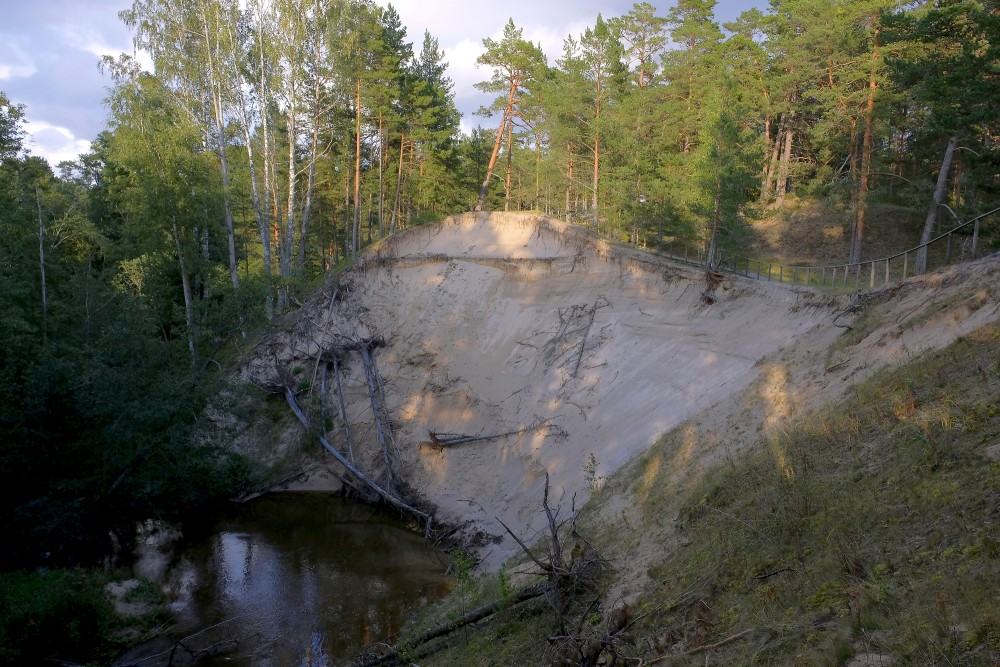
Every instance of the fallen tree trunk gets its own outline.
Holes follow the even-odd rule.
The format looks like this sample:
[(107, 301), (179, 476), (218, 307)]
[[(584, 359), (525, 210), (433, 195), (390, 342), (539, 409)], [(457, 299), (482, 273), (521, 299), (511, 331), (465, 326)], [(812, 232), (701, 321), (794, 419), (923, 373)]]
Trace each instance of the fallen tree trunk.
[(353, 446), (350, 426), (348, 421), (340, 372), (339, 357), (334, 357), (333, 363), (339, 406), (340, 415), (344, 430), (348, 451), (348, 455), (353, 464)]
[[(432, 517), (428, 514), (417, 509), (407, 504), (384, 489), (360, 471), (349, 461), (321, 434), (316, 434), (319, 440), (326, 450), (332, 454), (349, 472), (388, 503), (424, 521), (425, 525), (425, 535), (429, 534), (432, 523)], [(286, 401), (300, 422), (307, 430), (311, 429), (310, 423), (298, 404), (296, 397), (291, 388), (285, 387), (285, 395)]]
[(520, 435), (545, 428), (559, 428), (551, 424), (550, 425), (547, 419), (535, 425), (515, 430), (502, 433), (483, 436), (473, 436), (464, 434), (444, 433), (432, 431), (428, 431), (430, 443), (438, 447), (444, 447), (477, 442), (486, 442), (511, 436)]
[[(493, 602), (482, 606), (469, 612), (458, 619), (432, 629), (403, 646), (393, 647), (387, 654), (366, 660), (362, 660), (355, 663), (356, 667), (375, 667), (381, 665), (388, 665), (399, 664), (399, 653), (404, 650), (409, 652), (433, 640), (451, 633), (457, 630), (485, 619), (510, 607), (541, 596), (545, 594), (549, 588), (547, 583), (528, 587), (519, 591), (508, 599)], [(430, 652), (421, 654), (422, 657)]]
[(382, 450), (386, 471), (387, 485), (390, 491), (395, 491), (395, 473), (394, 464), (397, 458), (390, 421), (387, 417), (381, 390), (381, 385), (374, 359), (370, 352), (372, 346), (362, 345), (360, 351), (367, 382), (377, 440)]

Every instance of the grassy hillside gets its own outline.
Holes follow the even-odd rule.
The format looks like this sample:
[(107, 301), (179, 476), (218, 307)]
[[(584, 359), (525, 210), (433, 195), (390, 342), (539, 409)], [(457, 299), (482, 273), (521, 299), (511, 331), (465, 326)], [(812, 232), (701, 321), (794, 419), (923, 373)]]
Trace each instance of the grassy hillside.
[[(642, 625), (661, 649), (688, 648), (754, 628), (753, 634), (720, 650), (729, 660), (792, 664), (838, 664), (856, 652), (877, 651), (920, 664), (995, 664), (1000, 657), (1000, 609), (996, 582), (1000, 581), (1000, 471), (995, 444), (1000, 443), (1000, 360), (997, 356), (1000, 329), (991, 325), (943, 350), (865, 383), (836, 408), (822, 412), (747, 458), (712, 469), (687, 497), (673, 500), (668, 488), (647, 493), (642, 508), (648, 520), (676, 511), (681, 547), (649, 570), (655, 588), (641, 599), (649, 607), (688, 595), (696, 605), (653, 615)], [(700, 622), (689, 617), (698, 606)]]

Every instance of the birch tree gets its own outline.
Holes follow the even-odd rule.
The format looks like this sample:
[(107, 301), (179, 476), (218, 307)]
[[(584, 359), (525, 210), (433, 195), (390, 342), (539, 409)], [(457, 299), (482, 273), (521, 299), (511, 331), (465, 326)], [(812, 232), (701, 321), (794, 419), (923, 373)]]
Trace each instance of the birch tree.
[(134, 41), (137, 49), (149, 52), (152, 58), (155, 72), (163, 81), (176, 88), (186, 100), (190, 114), (202, 127), (206, 145), (217, 154), (222, 185), (222, 205), (228, 252), (230, 276), (233, 287), (238, 287), (239, 282), (231, 192), (227, 136), (228, 112), (233, 87), (240, 84), (228, 77), (224, 61), (228, 54), (223, 41), (225, 33), (222, 27), (235, 22), (238, 10), (235, 0), (136, 0), (131, 9), (119, 13), (126, 26), (135, 31)]
[(154, 76), (121, 66), (115, 73), (116, 85), (109, 100), (112, 119), (108, 155), (116, 170), (113, 199), (124, 216), (125, 227), (135, 248), (133, 255), (121, 263), (121, 284), (139, 295), (163, 277), (158, 270), (161, 257), (172, 257), (179, 277), (184, 317), (184, 334), (192, 365), (197, 361), (197, 324), (194, 318), (198, 276), (203, 284), (206, 260), (201, 250), (202, 239), (211, 227), (213, 214), (217, 212), (218, 182), (211, 174), (216, 173), (206, 153), (200, 149), (203, 135), (174, 94)]

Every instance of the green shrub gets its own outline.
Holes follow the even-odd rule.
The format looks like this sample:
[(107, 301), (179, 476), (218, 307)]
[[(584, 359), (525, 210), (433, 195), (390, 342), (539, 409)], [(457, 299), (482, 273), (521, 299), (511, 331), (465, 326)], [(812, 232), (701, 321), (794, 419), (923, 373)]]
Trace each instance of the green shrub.
[(0, 574), (0, 664), (35, 664), (55, 659), (84, 663), (103, 657), (110, 646), (109, 637), (116, 619), (112, 604), (105, 594), (103, 573), (78, 570), (51, 570), (31, 573), (11, 572)]

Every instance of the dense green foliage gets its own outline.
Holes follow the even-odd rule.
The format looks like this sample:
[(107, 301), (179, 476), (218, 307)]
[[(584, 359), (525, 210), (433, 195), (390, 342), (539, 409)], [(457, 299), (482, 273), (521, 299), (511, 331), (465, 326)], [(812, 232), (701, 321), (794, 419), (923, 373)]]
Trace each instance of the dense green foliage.
[[(995, 2), (964, 1), (901, 3), (890, 0), (773, 0), (768, 11), (751, 10), (722, 27), (715, 21), (712, 0), (680, 0), (661, 17), (649, 3), (637, 3), (627, 15), (598, 22), (578, 37), (567, 37), (564, 57), (546, 72), (534, 71), (518, 95), (520, 113), (505, 146), (510, 146), (508, 188), (491, 194), (491, 207), (539, 209), (572, 220), (588, 222), (617, 239), (656, 248), (675, 242), (741, 250), (746, 223), (757, 214), (780, 210), (789, 196), (817, 198), (841, 218), (846, 237), (853, 239), (843, 258), (856, 263), (865, 253), (865, 225), (891, 225), (893, 221), (865, 219), (870, 201), (897, 202), (927, 210), (949, 136), (958, 136), (963, 147), (957, 160), (946, 167), (947, 199), (931, 216), (948, 225), (994, 206), (997, 199), (997, 45), (1000, 35)], [(503, 91), (493, 109), (502, 109)]]
[(112, 606), (104, 595), (104, 577), (98, 573), (88, 573), (82, 570), (57, 570), (25, 574), (18, 572), (0, 574), (0, 661), (7, 665), (34, 664), (49, 659), (72, 660), (80, 664), (105, 656), (100, 653), (108, 648), (106, 640), (116, 621)]
[[(125, 227), (155, 219), (158, 261), (176, 263), (185, 297), (186, 327), (192, 328), (200, 295), (195, 276), (237, 289), (246, 280), (272, 292), (277, 307), (286, 305), (297, 284), (323, 275), (341, 259), (402, 226), (470, 209), (533, 209), (588, 225), (617, 240), (658, 248), (675, 242), (730, 254), (743, 248), (748, 220), (783, 206), (789, 195), (819, 199), (843, 223), (851, 263), (865, 255), (865, 225), (892, 225), (892, 220), (867, 220), (870, 200), (929, 209), (931, 221), (947, 223), (990, 209), (997, 198), (997, 14), (994, 0), (903, 3), (892, 0), (773, 0), (766, 12), (751, 10), (724, 26), (715, 20), (713, 0), (680, 0), (660, 15), (650, 3), (636, 3), (624, 17), (596, 17), (594, 25), (566, 38), (562, 55), (552, 65), (511, 19), (499, 39), (483, 39), (481, 90), (497, 97), (480, 112), (498, 123), (461, 136), (444, 54), (429, 33), (415, 50), (395, 10), (364, 0), (250, 2), (242, 9), (235, 0), (143, 0), (121, 14), (139, 46), (152, 54), (153, 72), (144, 72), (129, 58), (105, 61), (118, 83), (109, 98), (110, 128), (99, 161)], [(930, 206), (943, 155), (952, 136), (959, 144), (956, 158), (945, 166), (946, 199)], [(141, 204), (141, 191), (150, 203), (184, 203), (184, 214), (173, 219)], [(146, 265), (135, 278), (152, 280), (164, 267)]]
[(78, 165), (61, 165), (58, 178), (44, 161), (21, 152), (23, 112), (0, 94), (0, 270), (5, 288), (0, 297), (0, 387), (0, 545), (0, 659), (6, 664), (29, 664), (52, 658), (84, 662), (103, 656), (118, 621), (103, 590), (104, 577), (63, 566), (96, 564), (116, 551), (129, 549), (136, 523), (151, 518), (178, 519), (232, 494), (246, 479), (245, 463), (204, 440), (209, 432), (200, 423), (206, 400), (217, 388), (218, 365), (205, 363), (239, 330), (231, 291), (199, 303), (195, 327), (186, 327), (175, 269), (151, 225), (132, 228), (119, 212), (142, 206), (145, 221), (156, 220), (155, 207), (171, 205), (179, 212), (184, 207), (168, 196), (187, 196), (186, 190), (152, 178), (125, 203), (110, 194), (125, 179), (122, 171), (102, 161), (103, 141)]
[[(5, 123), (4, 160), (0, 167), (0, 196), (2, 200), (0, 267), (6, 288), (0, 298), (5, 315), (0, 322), (0, 379), (5, 397), (0, 406), (0, 541), (5, 545), (0, 560), (3, 567), (88, 562), (110, 550), (109, 529), (128, 541), (134, 522), (155, 516), (172, 518), (232, 491), (242, 478), (241, 465), (213, 446), (195, 443), (189, 436), (212, 386), (204, 363), (192, 367), (183, 316), (178, 314), (177, 275), (160, 246), (147, 250), (151, 228), (131, 231), (112, 210), (102, 184), (112, 176), (105, 171), (94, 177), (92, 167), (67, 165), (62, 177), (56, 177), (44, 161), (21, 153), (19, 130), (21, 110), (0, 99), (0, 111)], [(225, 340), (232, 332), (207, 306), (199, 311), (198, 352), (211, 353), (213, 341)], [(227, 308), (224, 297), (214, 310)]]

